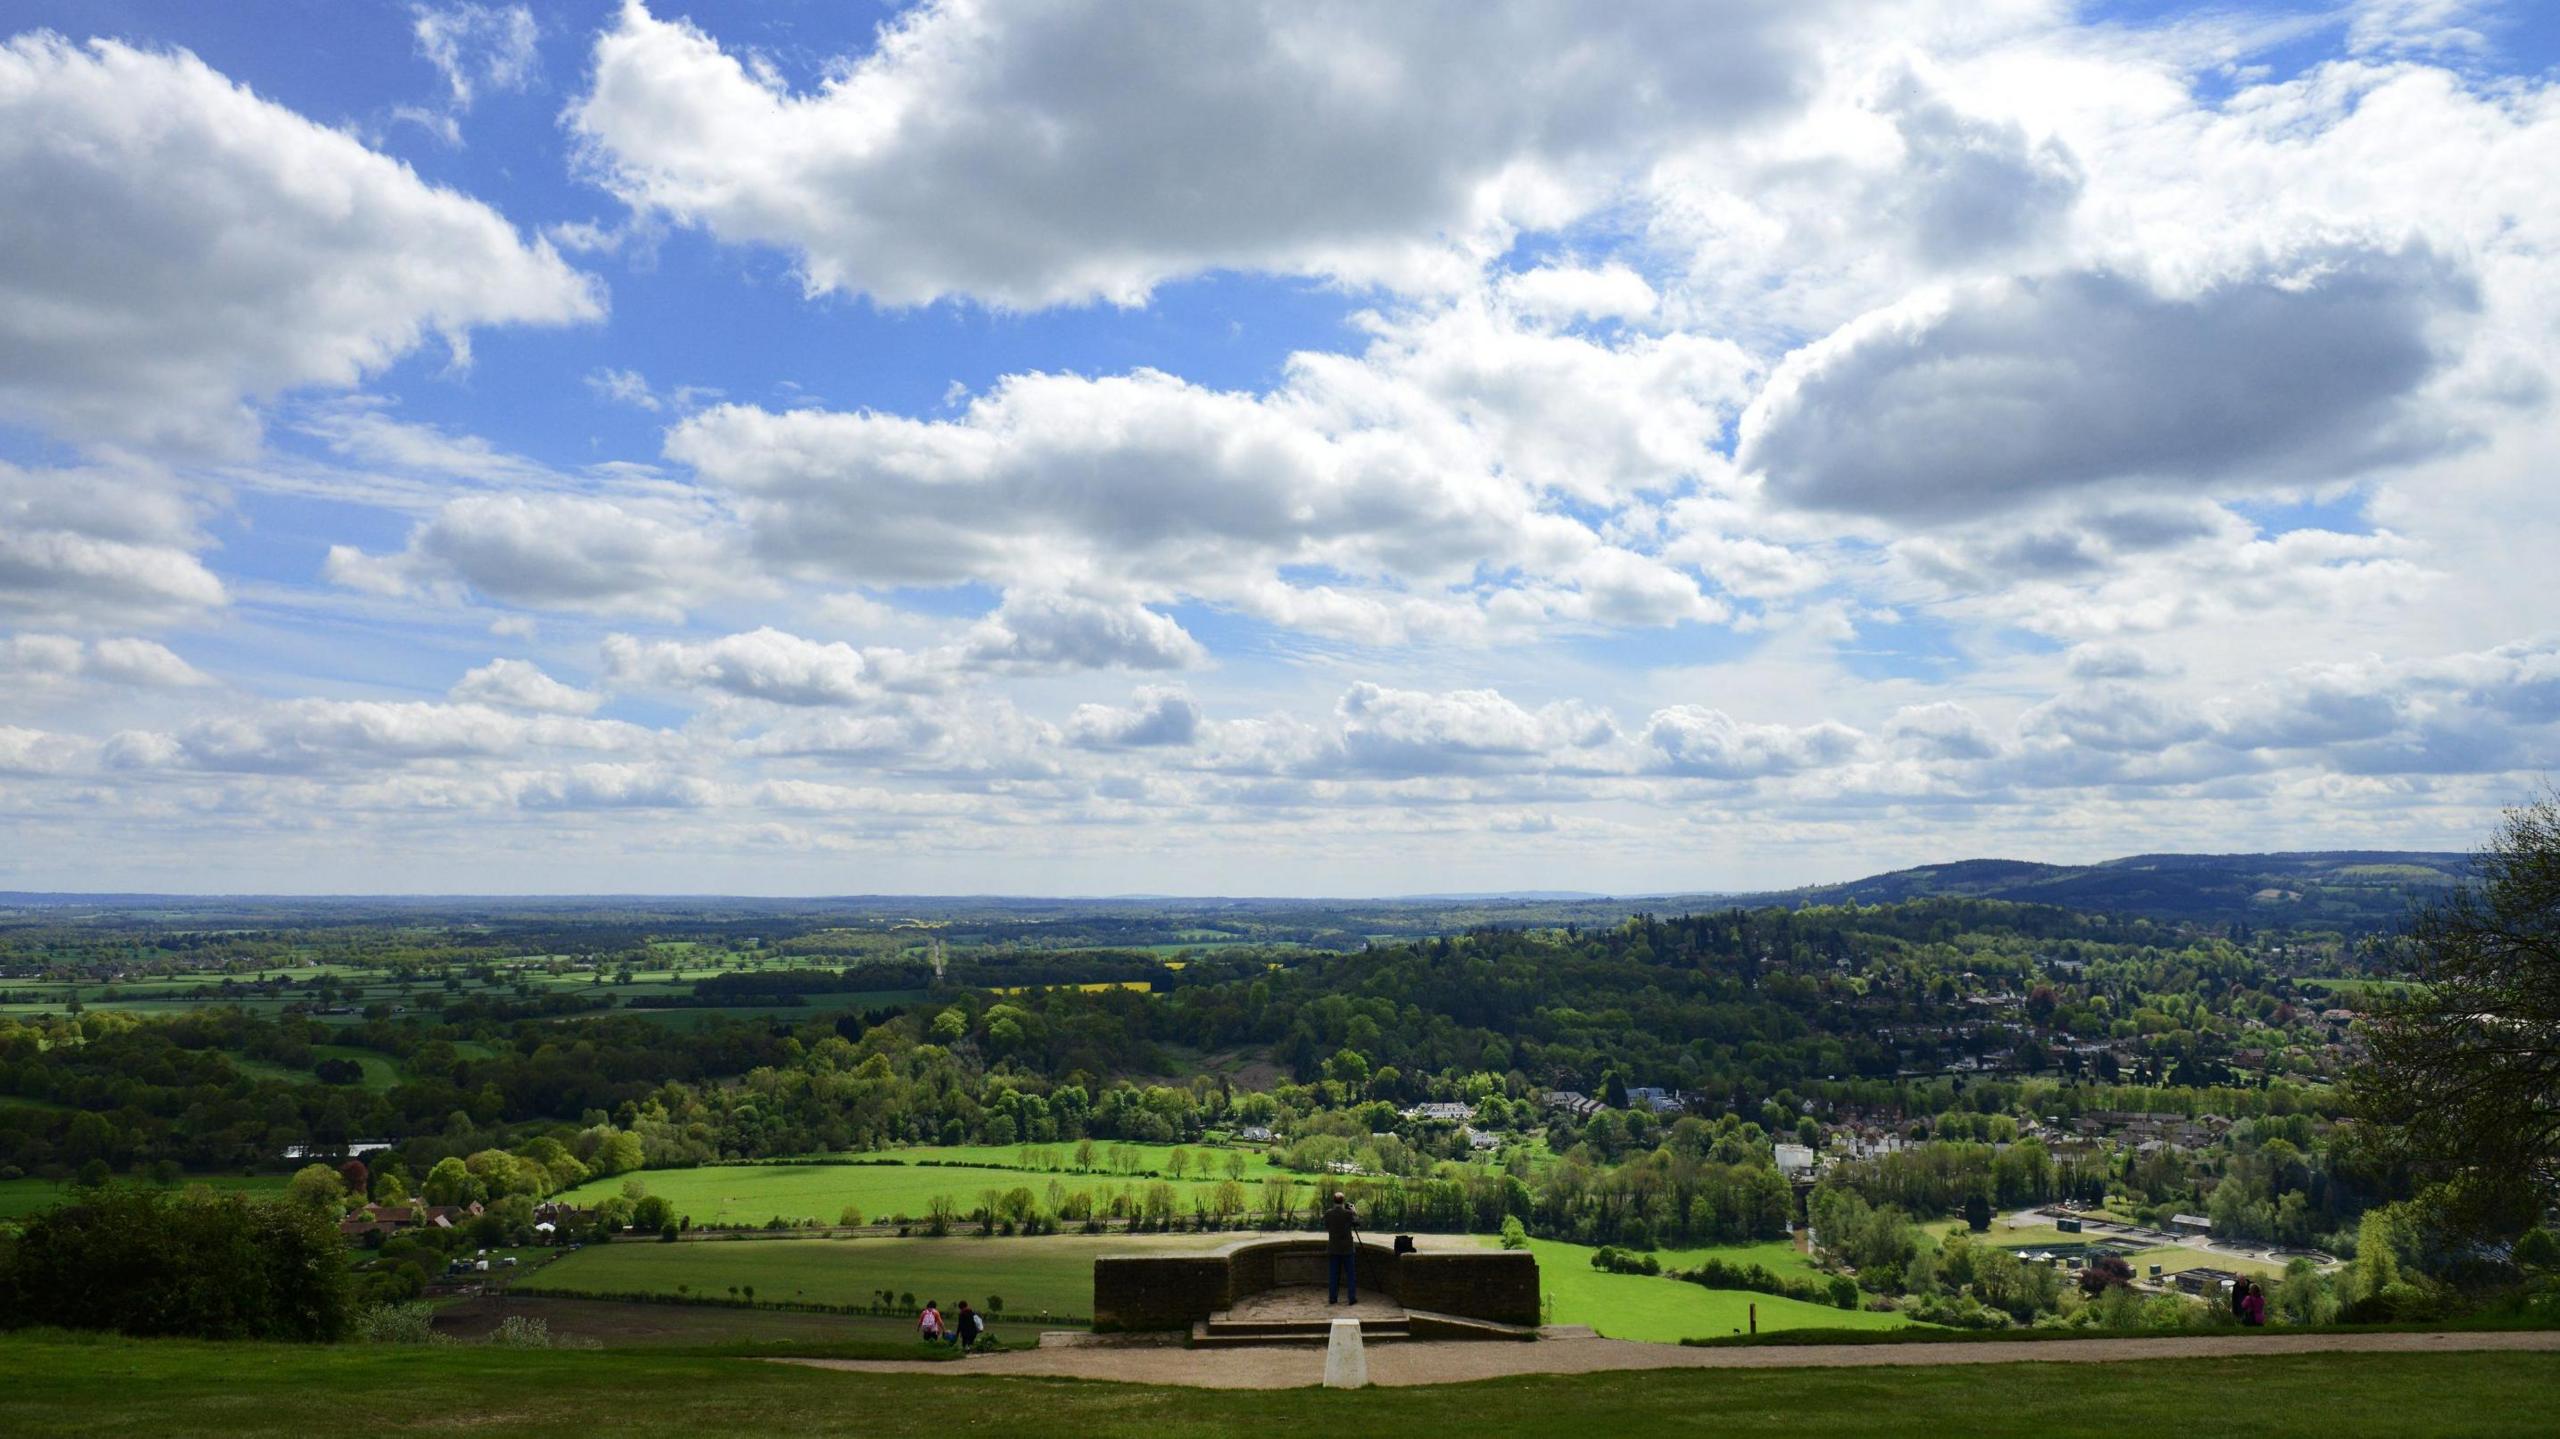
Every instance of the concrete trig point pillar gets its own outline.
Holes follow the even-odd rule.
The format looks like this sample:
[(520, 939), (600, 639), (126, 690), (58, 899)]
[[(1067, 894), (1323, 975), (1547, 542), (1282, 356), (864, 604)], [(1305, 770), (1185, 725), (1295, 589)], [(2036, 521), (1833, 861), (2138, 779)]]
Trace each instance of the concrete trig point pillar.
[(1350, 1317), (1337, 1317), (1331, 1320), (1323, 1383), (1326, 1388), (1355, 1389), (1368, 1386), (1368, 1381), (1360, 1320)]

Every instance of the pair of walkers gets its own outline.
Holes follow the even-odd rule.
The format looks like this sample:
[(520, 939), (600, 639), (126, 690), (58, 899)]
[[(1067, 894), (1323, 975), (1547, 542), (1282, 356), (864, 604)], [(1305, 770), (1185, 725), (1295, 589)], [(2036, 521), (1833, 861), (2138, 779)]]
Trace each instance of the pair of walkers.
[(965, 1352), (971, 1350), (984, 1334), (985, 1318), (965, 1300), (959, 1303), (955, 1312), (946, 1320), (940, 1311), (938, 1301), (929, 1300), (918, 1316), (919, 1337), (926, 1343), (947, 1343), (957, 1345)]
[(2266, 1321), (2266, 1298), (2263, 1288), (2252, 1279), (2235, 1281), (2231, 1288), (2231, 1307), (2233, 1315), (2242, 1325), (2249, 1327), (2263, 1327)]

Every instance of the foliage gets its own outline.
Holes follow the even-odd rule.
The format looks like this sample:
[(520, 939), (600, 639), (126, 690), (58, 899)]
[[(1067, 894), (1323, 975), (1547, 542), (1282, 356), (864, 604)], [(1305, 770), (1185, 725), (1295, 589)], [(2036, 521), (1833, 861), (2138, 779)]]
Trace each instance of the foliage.
[(0, 1323), (212, 1338), (332, 1340), (343, 1335), (351, 1316), (351, 1282), (332, 1215), (304, 1204), (115, 1186), (91, 1192), (31, 1218), (15, 1242), (0, 1253)]
[(485, 1342), (494, 1347), (517, 1349), (548, 1349), (553, 1343), (546, 1319), (521, 1315), (507, 1315), (495, 1326)]
[(2389, 1154), (2448, 1184), (2477, 1228), (2512, 1234), (2560, 1199), (2560, 793), (2509, 811), (2496, 835), (2476, 858), (2477, 883), (2453, 890), (2417, 915), (2399, 952), (2416, 987), (2385, 1003), (2368, 1028), (2370, 1059), (2353, 1077), (2357, 1107)]
[(351, 1322), (347, 1337), (358, 1342), (381, 1344), (421, 1345), (443, 1342), (433, 1329), (434, 1305), (421, 1301), (370, 1305), (357, 1312)]

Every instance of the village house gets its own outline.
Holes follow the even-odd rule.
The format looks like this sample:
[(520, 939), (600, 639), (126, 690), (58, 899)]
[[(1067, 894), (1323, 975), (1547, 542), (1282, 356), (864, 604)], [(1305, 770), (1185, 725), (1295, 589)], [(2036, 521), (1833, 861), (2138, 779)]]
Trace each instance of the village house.
[(1686, 1111), (1686, 1101), (1679, 1091), (1658, 1087), (1629, 1087), (1627, 1094), (1630, 1106), (1643, 1105), (1656, 1114), (1676, 1114)]
[(1465, 1123), (1473, 1119), (1476, 1112), (1473, 1105), (1461, 1102), (1431, 1102), (1416, 1104), (1401, 1111), (1404, 1119), (1437, 1122)]
[(414, 1203), (393, 1205), (367, 1204), (352, 1211), (339, 1222), (342, 1237), (357, 1239), (369, 1234), (391, 1235), (421, 1228), (451, 1230), (483, 1213), (485, 1207), (476, 1202), (464, 1206), (428, 1206)]

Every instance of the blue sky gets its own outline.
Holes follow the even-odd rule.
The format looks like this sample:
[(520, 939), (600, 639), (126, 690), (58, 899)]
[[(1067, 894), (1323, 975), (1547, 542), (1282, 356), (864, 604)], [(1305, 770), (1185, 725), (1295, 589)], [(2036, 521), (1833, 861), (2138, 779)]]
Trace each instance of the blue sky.
[(2546, 480), (2560, 211), (2542, 192), (2560, 152), (2560, 23), (2547, 7), (2422, 0), (2261, 7), (2152, 5), (1228, 6), (1153, 16), (1101, 5), (23, 4), (0, 69), (0, 269), (0, 888), (1377, 893), (1493, 888), (1706, 889), (1801, 882), (1969, 854), (2082, 859), (2142, 850), (2466, 845), (2547, 770), (2560, 711), (2560, 615), (2539, 575), (2560, 515)]

